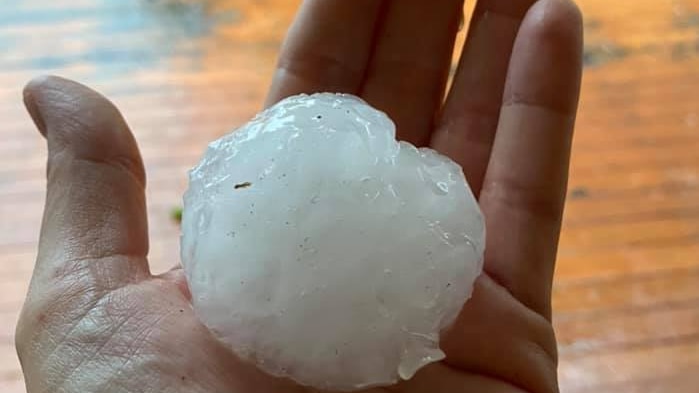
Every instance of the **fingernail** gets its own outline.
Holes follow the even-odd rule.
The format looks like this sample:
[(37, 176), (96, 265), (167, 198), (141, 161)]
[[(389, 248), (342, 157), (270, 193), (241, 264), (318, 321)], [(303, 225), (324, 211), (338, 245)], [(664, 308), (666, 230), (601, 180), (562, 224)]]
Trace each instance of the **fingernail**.
[(42, 135), (46, 136), (46, 127), (40, 105), (38, 105), (32, 93), (31, 89), (28, 85), (24, 90), (23, 95), (23, 100), (26, 108), (28, 112), (34, 123)]

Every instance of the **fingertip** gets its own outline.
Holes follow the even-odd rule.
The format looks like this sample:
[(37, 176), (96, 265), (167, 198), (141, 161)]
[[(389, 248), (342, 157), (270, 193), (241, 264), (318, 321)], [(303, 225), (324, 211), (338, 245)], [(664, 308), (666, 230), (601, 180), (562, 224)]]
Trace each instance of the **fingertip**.
[(80, 123), (84, 126), (94, 126), (94, 120), (122, 120), (118, 110), (105, 96), (83, 84), (61, 77), (53, 75), (43, 75), (33, 79), (26, 84), (23, 92), (24, 100), (32, 107), (27, 109), (38, 111), (46, 126), (50, 128), (52, 122), (61, 122), (78, 116), (82, 119)]
[(95, 91), (88, 87), (75, 81), (56, 75), (44, 74), (46, 75), (40, 75), (32, 79), (26, 84), (24, 89), (25, 93), (29, 92), (32, 94), (39, 94), (47, 90), (65, 90), (70, 88), (85, 89), (83, 90)]
[(545, 108), (569, 117), (575, 113), (578, 103), (582, 70), (582, 51), (583, 47), (582, 32), (582, 15), (576, 4), (570, 0), (540, 0), (534, 4), (527, 14), (520, 28), (513, 52), (503, 101), (505, 106), (521, 104)]
[(39, 101), (41, 95), (44, 88), (52, 83), (56, 79), (63, 79), (61, 78), (49, 75), (44, 75), (34, 78), (27, 83), (23, 89), (23, 100), (25, 107), (38, 130), (46, 138), (46, 126)]
[(44, 74), (46, 75), (40, 75), (31, 79), (24, 87), (24, 93), (39, 91), (43, 86), (50, 85), (54, 83), (59, 80), (64, 80), (66, 79), (53, 75)]
[(583, 27), (583, 18), (581, 10), (575, 2), (571, 0), (539, 0), (531, 7), (523, 24), (523, 28), (533, 29), (532, 33), (536, 34), (539, 38), (554, 42), (564, 42), (569, 43), (582, 41)]
[(85, 86), (61, 77), (53, 75), (40, 75), (30, 80), (25, 86), (23, 90), (23, 96), (24, 102), (33, 118), (37, 115), (41, 116), (42, 105), (51, 95), (61, 91), (67, 91), (69, 87), (76, 87), (82, 89), (91, 90)]
[(40, 132), (48, 139), (49, 155), (68, 148), (74, 156), (93, 161), (114, 163), (129, 169), (141, 183), (145, 184), (145, 173), (135, 140), (125, 120), (116, 106), (102, 94), (80, 83), (57, 76), (43, 75), (32, 80), (25, 86), (23, 94), (25, 105), (30, 115)]

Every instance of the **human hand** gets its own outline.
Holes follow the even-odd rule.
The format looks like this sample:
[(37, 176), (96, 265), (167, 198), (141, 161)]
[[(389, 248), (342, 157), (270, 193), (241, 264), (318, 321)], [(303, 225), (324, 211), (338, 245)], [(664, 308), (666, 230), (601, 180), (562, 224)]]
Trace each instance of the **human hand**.
[[(541, 0), (526, 14), (532, 0), (481, 0), (464, 56), (444, 108), (440, 108), (452, 44), (460, 16), (460, 0), (426, 4), (423, 0), (307, 0), (286, 42), (268, 102), (299, 92), (336, 91), (355, 93), (389, 113), (397, 123), (400, 137), (421, 145), (429, 144), (461, 163), (474, 191), (479, 194), (489, 230), (485, 271), (454, 327), (444, 334), (445, 361), (425, 367), (414, 379), (385, 390), (407, 393), (459, 391), (548, 393), (556, 391), (556, 346), (550, 322), (550, 290), (566, 183), (568, 159), (580, 78), (581, 24), (578, 11), (566, 0)], [(29, 392), (308, 392), (290, 382), (274, 379), (239, 361), (210, 335), (194, 316), (181, 268), (156, 277), (150, 274), (147, 261), (148, 242), (145, 209), (145, 175), (135, 141), (117, 109), (102, 96), (73, 82), (54, 77), (35, 80), (25, 89), (25, 103), (48, 144), (48, 192), (36, 267), (15, 337)], [(373, 28), (380, 18), (383, 34)]]
[(445, 102), (443, 98), (451, 61), (453, 43), (460, 19), (463, 1), (390, 0), (324, 1), (307, 0), (283, 47), (280, 63), (268, 100), (268, 105), (288, 95), (312, 91), (340, 91), (355, 94), (388, 113), (396, 123), (398, 137), (421, 146), (430, 146), (460, 163), (486, 217), (487, 239), (484, 273), (477, 281), (473, 297), (468, 301), (454, 327), (444, 335), (442, 346), (447, 355), (446, 361), (428, 368), (411, 382), (400, 385), (409, 391), (538, 392), (557, 392), (557, 350), (551, 320), (551, 287), (565, 196), (571, 143), (579, 92), (582, 63), (582, 23), (579, 11), (570, 0), (479, 0), (460, 62)]

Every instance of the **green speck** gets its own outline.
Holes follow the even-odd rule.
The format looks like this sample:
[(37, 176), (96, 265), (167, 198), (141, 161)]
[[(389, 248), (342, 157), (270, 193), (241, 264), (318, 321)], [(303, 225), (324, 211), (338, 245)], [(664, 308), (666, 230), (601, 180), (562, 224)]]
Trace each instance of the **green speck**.
[(172, 220), (178, 223), (178, 224), (181, 223), (182, 219), (183, 210), (182, 207), (176, 207), (171, 210), (171, 211), (170, 215)]

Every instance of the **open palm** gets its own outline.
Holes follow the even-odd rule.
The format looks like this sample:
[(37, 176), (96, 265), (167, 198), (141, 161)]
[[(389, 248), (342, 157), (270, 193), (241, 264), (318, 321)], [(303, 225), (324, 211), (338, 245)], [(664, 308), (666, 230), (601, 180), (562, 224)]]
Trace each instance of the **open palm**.
[[(305, 0), (285, 43), (268, 99), (269, 105), (288, 95), (304, 92), (333, 91), (357, 94), (395, 119), (400, 138), (421, 145), (430, 145), (461, 164), (486, 216), (488, 231), (485, 271), (455, 325), (442, 336), (446, 360), (423, 369), (414, 379), (385, 390), (400, 392), (557, 392), (556, 345), (550, 321), (550, 291), (566, 186), (571, 139), (579, 90), (582, 36), (580, 14), (570, 0), (479, 0), (452, 87), (443, 100), (453, 46), (461, 16), (462, 0)], [(49, 141), (48, 192), (37, 263), (17, 331), (17, 345), (29, 392), (307, 392), (289, 381), (271, 378), (238, 360), (215, 341), (194, 316), (181, 268), (153, 277), (147, 263), (148, 241), (144, 194), (145, 176), (137, 146), (118, 110), (103, 97), (79, 84), (50, 76), (28, 84), (24, 99), (36, 125)]]

